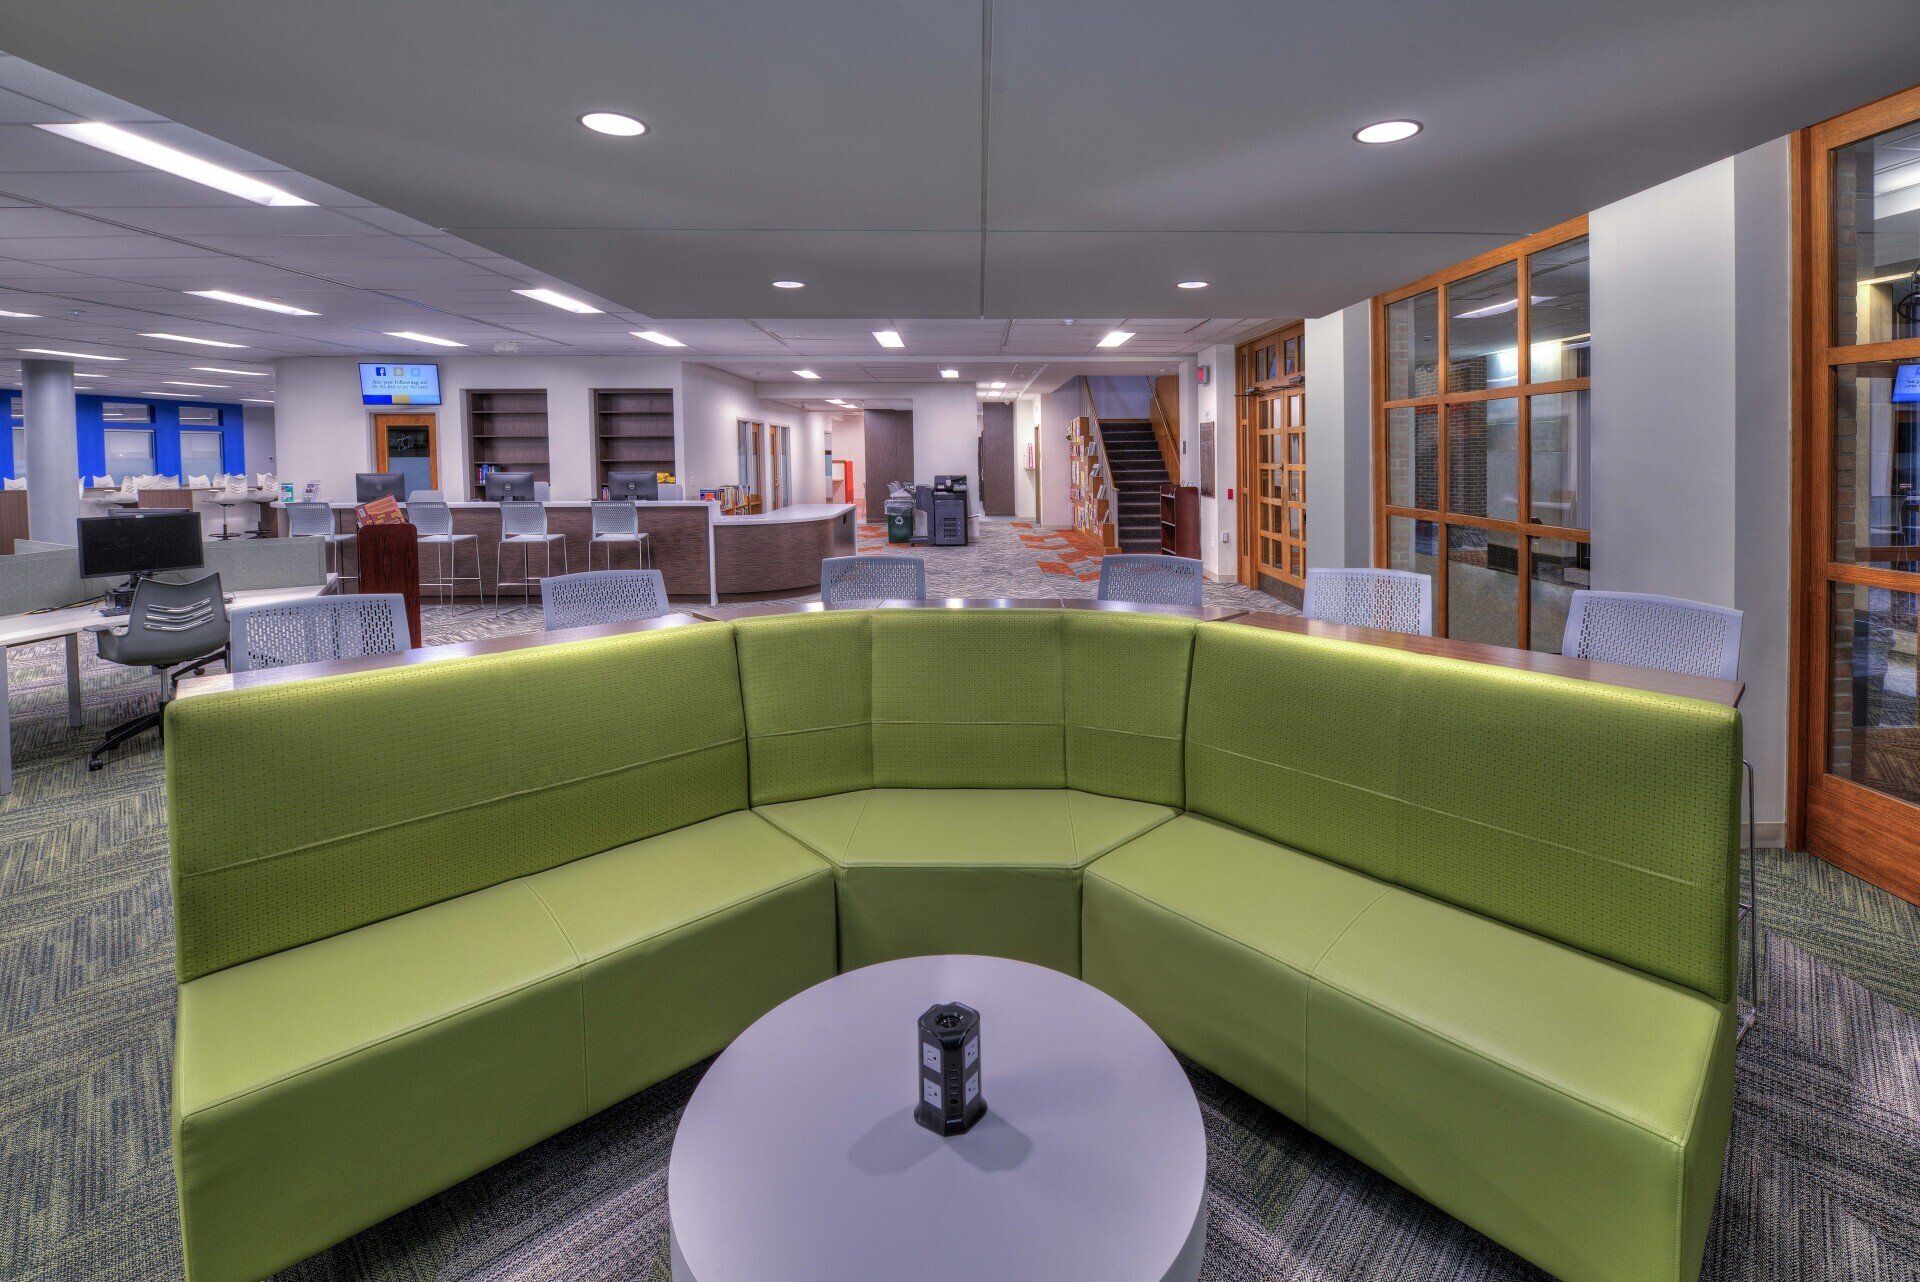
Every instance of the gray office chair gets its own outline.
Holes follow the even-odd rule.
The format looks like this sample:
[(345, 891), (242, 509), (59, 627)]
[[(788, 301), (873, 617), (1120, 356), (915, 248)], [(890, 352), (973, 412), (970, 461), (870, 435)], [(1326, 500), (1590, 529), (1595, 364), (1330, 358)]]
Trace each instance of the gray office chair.
[[(1562, 639), (1562, 653), (1568, 656), (1726, 680), (1737, 680), (1743, 615), (1740, 610), (1659, 595), (1609, 591), (1575, 590), (1571, 597)], [(1751, 762), (1744, 760), (1748, 836), (1746, 886), (1737, 911), (1749, 926), (1747, 980), (1750, 1008), (1739, 1020), (1738, 1037), (1743, 1038), (1765, 1000), (1762, 979), (1761, 931), (1758, 918), (1755, 777)]]
[(229, 624), (218, 574), (211, 574), (183, 585), (145, 577), (136, 584), (125, 629), (96, 633), (98, 653), (102, 660), (126, 666), (151, 668), (160, 674), (160, 707), (113, 727), (88, 757), (88, 770), (99, 770), (111, 749), (150, 729), (163, 732), (163, 713), (179, 679), (227, 657)]
[(855, 555), (823, 559), (821, 573), (821, 600), (829, 607), (852, 603), (882, 600), (924, 600), (926, 596), (925, 561), (918, 557), (879, 555)]
[(1108, 554), (1101, 558), (1097, 595), (1099, 600), (1199, 608), (1204, 604), (1204, 570), (1201, 560), (1154, 554)]
[(1304, 617), (1347, 625), (1427, 636), (1433, 635), (1433, 582), (1430, 576), (1412, 571), (1366, 568), (1310, 568), (1307, 573), (1302, 612)]
[(542, 607), (546, 631), (653, 618), (666, 614), (669, 609), (662, 573), (655, 570), (628, 569), (579, 572), (552, 577), (542, 581)]
[[(523, 593), (523, 605), (530, 605), (533, 580), (530, 573), (530, 550), (533, 545), (543, 545), (543, 579), (551, 575), (551, 552), (557, 542), (563, 554), (563, 573), (569, 572), (565, 534), (549, 530), (547, 510), (542, 503), (504, 502), (500, 504), (502, 532), (496, 548), (495, 605), (500, 607), (502, 587), (519, 586)], [(510, 544), (522, 550), (522, 579), (515, 583), (503, 583), (501, 573), (502, 555)]]
[(638, 531), (638, 509), (632, 501), (593, 501), (591, 508), (592, 524), (588, 550), (589, 570), (593, 569), (593, 548), (600, 545), (607, 548), (607, 568), (611, 571), (615, 547), (629, 544), (636, 549), (636, 568), (643, 568), (651, 562), (647, 534)]
[(239, 608), (232, 614), (230, 669), (236, 673), (313, 662), (396, 653), (411, 648), (412, 639), (403, 597), (397, 594), (326, 596)]
[(357, 573), (349, 575), (345, 570), (346, 559), (344, 546), (354, 540), (355, 535), (337, 532), (334, 513), (330, 504), (318, 501), (297, 501), (286, 505), (289, 516), (288, 527), (289, 537), (308, 537), (324, 539), (328, 550), (329, 569), (338, 576), (342, 583), (348, 580), (359, 581)]
[[(446, 604), (456, 595), (459, 581), (474, 581), (481, 602), (484, 606), (484, 583), (481, 576), (478, 534), (454, 532), (451, 509), (437, 491), (415, 491), (409, 495), (407, 513), (409, 520), (416, 528), (420, 547), (433, 550), (436, 579), (423, 582), (422, 586), (438, 589), (442, 605)], [(475, 572), (470, 576), (459, 576), (458, 571), (458, 554), (463, 546), (470, 546)]]

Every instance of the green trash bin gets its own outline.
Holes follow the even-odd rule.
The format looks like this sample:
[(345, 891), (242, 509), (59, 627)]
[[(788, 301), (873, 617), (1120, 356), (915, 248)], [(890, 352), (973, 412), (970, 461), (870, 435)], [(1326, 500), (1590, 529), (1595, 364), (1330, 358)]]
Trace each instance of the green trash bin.
[(889, 500), (885, 505), (885, 512), (889, 543), (910, 544), (914, 536), (915, 510), (911, 500)]

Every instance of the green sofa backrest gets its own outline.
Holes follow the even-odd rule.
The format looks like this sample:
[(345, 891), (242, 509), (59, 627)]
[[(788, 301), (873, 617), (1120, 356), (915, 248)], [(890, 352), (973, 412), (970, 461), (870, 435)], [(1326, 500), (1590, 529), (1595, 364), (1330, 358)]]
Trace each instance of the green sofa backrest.
[(744, 807), (748, 804), (745, 738), (733, 632), (726, 624), (704, 624), (447, 662), (286, 683), (177, 701), (168, 708), (165, 739), (179, 972), (182, 981)]
[(1197, 630), (1186, 747), (1187, 807), (1289, 846), (1728, 1001), (1732, 998), (1741, 728), (1736, 710), (1694, 700), (1231, 624), (1202, 624)]
[(1084, 611), (896, 609), (742, 619), (736, 626), (744, 693), (753, 801), (760, 805), (870, 787), (1063, 787), (1177, 806), (1183, 798), (1182, 741), (1193, 623), (1176, 617)]

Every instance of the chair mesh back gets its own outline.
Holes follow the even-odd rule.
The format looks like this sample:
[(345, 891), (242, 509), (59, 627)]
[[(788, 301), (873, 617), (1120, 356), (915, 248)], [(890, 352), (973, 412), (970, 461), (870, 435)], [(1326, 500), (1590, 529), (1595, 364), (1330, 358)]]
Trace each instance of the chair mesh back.
[(583, 572), (551, 577), (541, 581), (544, 628), (552, 630), (652, 618), (666, 614), (669, 608), (662, 573), (655, 570), (612, 570)]
[(893, 600), (923, 600), (926, 596), (925, 562), (920, 557), (868, 555), (828, 558), (822, 561), (822, 599), (828, 606), (860, 601)]
[(592, 535), (615, 534), (632, 534), (637, 532), (637, 508), (630, 502), (607, 502), (597, 501), (592, 504)]
[(506, 502), (501, 504), (502, 536), (543, 536), (547, 534), (547, 514), (544, 506), (538, 503), (518, 502)]
[(398, 595), (326, 596), (279, 604), (248, 607), (233, 613), (231, 669), (235, 672), (328, 660), (394, 653), (410, 647), (411, 639), (403, 598)]
[(1098, 599), (1111, 601), (1199, 608), (1203, 603), (1203, 567), (1200, 560), (1152, 554), (1111, 554), (1101, 558)]
[(1346, 625), (1423, 635), (1431, 633), (1431, 580), (1427, 575), (1406, 571), (1331, 568), (1309, 570), (1302, 614), (1309, 618)]
[(328, 504), (316, 502), (296, 502), (288, 506), (290, 535), (298, 537), (327, 536), (335, 532), (334, 513)]
[(444, 537), (452, 534), (453, 528), (450, 508), (446, 503), (424, 499), (416, 499), (409, 502), (407, 515), (421, 537)]
[(1739, 612), (1671, 598), (1625, 593), (1575, 592), (1576, 610), (1570, 611), (1568, 632), (1574, 634), (1563, 640), (1563, 650), (1570, 656), (1699, 676), (1732, 678), (1737, 675)]

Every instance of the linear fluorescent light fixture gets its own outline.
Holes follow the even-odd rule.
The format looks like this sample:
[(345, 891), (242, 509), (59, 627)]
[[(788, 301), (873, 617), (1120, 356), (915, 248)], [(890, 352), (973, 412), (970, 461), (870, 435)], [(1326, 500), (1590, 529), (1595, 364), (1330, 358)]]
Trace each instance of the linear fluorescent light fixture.
[(453, 348), (467, 347), (466, 343), (412, 331), (384, 331), (388, 336), (435, 346)]
[(1005, 381), (993, 381), (989, 383), (990, 388), (997, 391), (1006, 387)]
[(196, 371), (251, 377), (269, 377), (270, 373), (266, 371), (256, 371), (225, 367), (193, 366), (192, 369)]
[(590, 304), (570, 297), (548, 288), (518, 288), (511, 292), (563, 310), (578, 314), (601, 314), (602, 310)]
[(298, 316), (318, 316), (317, 312), (273, 301), (217, 289), (183, 291), (190, 295), (285, 315)]
[(275, 404), (274, 400), (266, 398), (254, 398), (251, 397), (242, 399), (247, 403), (252, 403), (270, 405)]
[(248, 345), (237, 343), (208, 339), (165, 332), (144, 332), (139, 336), (156, 339), (224, 349), (243, 349)]
[(821, 377), (812, 369), (795, 369), (791, 372), (800, 378), (807, 380), (817, 380)]
[(944, 379), (958, 379), (960, 371), (956, 368), (944, 368), (940, 370), (940, 376)]
[(35, 347), (25, 347), (18, 350), (24, 353), (77, 359), (107, 361), (123, 361), (127, 359), (123, 357), (80, 352), (58, 349), (50, 349)]
[(881, 347), (895, 349), (905, 348), (906, 344), (897, 330), (886, 330), (872, 331), (873, 336)]
[(212, 383), (184, 380), (167, 379), (161, 381), (169, 386), (193, 387), (198, 388), (226, 388), (232, 386), (227, 384)]
[(38, 125), (41, 129), (264, 206), (273, 207), (306, 207), (314, 203), (253, 177), (223, 167), (110, 124), (99, 122)]
[(1110, 332), (1098, 341), (1097, 346), (1103, 348), (1114, 348), (1123, 345), (1135, 336), (1133, 332), (1116, 329)]
[(0, 317), (9, 318), (38, 318), (38, 314), (28, 313), (10, 310), (0, 309)]
[(660, 332), (651, 330), (629, 331), (635, 337), (663, 347), (672, 348), (684, 348), (687, 344)]

